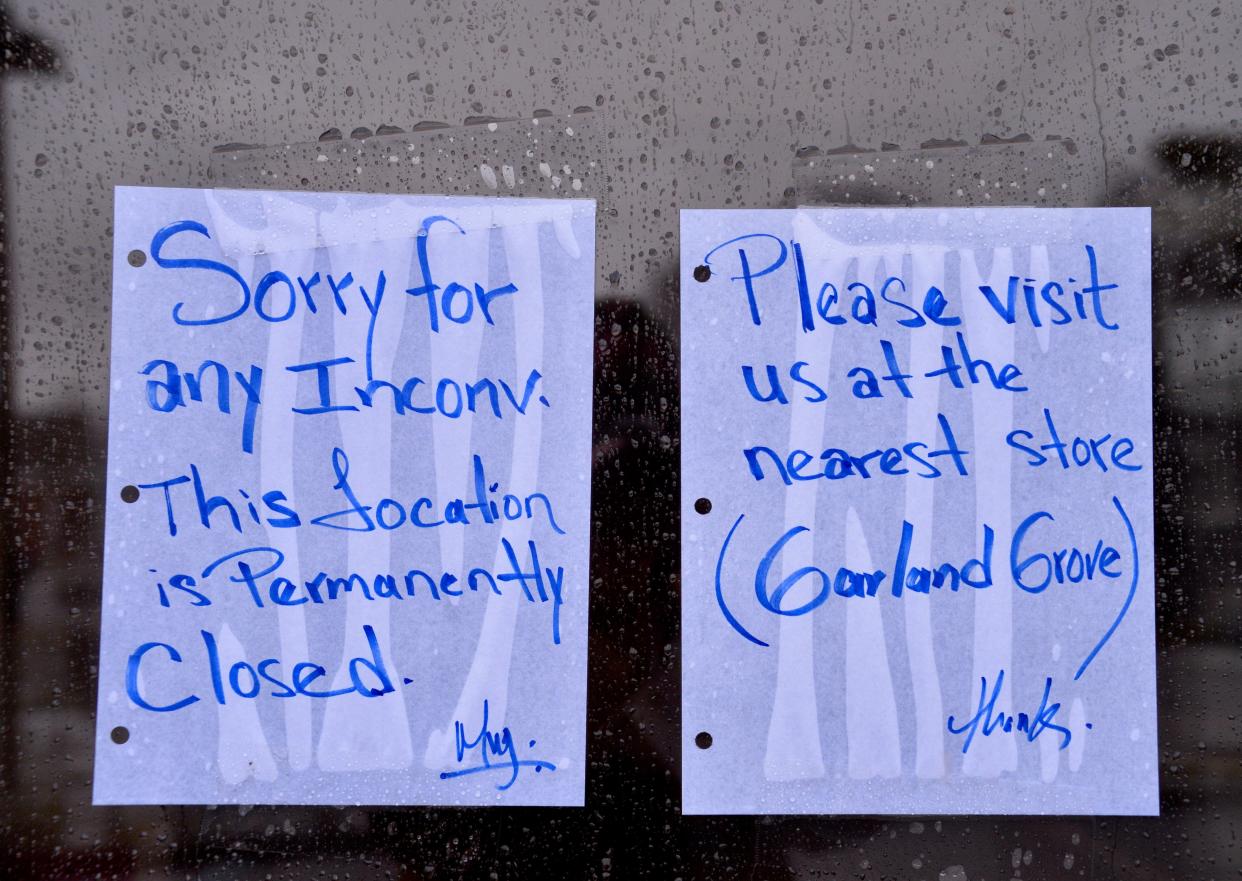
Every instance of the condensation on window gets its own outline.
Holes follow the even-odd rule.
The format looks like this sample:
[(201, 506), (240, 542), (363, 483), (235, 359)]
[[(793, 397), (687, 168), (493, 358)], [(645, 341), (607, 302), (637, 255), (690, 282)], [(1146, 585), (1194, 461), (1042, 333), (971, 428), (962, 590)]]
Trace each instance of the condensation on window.
[[(6, 540), (0, 543), (0, 864), (12, 878), (870, 878), (978, 879), (1236, 877), (1242, 857), (1242, 735), (1236, 710), (1242, 629), (1242, 472), (1237, 463), (1242, 410), (1239, 78), (1242, 7), (1228, 2), (921, 2), (841, 0), (782, 2), (344, 2), (251, 3), (244, 0), (43, 0), (4, 4), (0, 305), (5, 342), (0, 436)], [(112, 189), (117, 184), (589, 196), (599, 200), (587, 805), (583, 810), (91, 806), (109, 356)], [(682, 817), (679, 807), (677, 228), (680, 207), (785, 207), (799, 204), (1152, 205), (1161, 817)]]

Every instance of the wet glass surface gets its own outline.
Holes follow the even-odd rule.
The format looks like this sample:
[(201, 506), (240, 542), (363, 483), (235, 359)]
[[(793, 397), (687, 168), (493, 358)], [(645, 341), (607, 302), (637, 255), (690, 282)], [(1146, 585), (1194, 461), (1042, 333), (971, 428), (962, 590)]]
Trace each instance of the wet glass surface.
[[(1242, 499), (1238, 463), (1242, 135), (1237, 128), (1242, 10), (1229, 3), (928, 3), (845, 0), (777, 4), (628, 2), (424, 3), (71, 2), (7, 3), (3, 76), (3, 391), (4, 541), (0, 546), (0, 863), (13, 878), (931, 878), (1230, 878), (1241, 869), (1242, 741), (1237, 712), (1242, 585), (1237, 563)], [(119, 184), (587, 196), (599, 201), (587, 798), (585, 810), (229, 807), (93, 808), (90, 803), (102, 548), (113, 186)], [(1150, 205), (1153, 209), (1158, 667), (1162, 799), (1160, 818), (681, 817), (679, 805), (677, 210), (682, 207), (776, 207), (830, 204)]]

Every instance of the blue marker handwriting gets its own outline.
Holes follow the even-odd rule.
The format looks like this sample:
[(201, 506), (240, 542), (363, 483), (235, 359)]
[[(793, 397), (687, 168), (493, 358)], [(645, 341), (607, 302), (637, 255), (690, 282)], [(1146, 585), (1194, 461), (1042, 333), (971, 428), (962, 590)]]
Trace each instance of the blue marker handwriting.
[[(782, 285), (796, 297), (801, 331), (851, 324), (878, 327), (883, 321), (912, 329), (932, 324), (952, 328), (962, 323), (943, 290), (930, 285), (919, 299), (900, 276), (889, 276), (877, 286), (864, 279), (848, 283), (841, 279), (811, 279), (799, 242), (784, 240), (770, 233), (757, 232), (732, 238), (712, 248), (703, 258), (704, 265), (717, 269), (728, 260), (727, 282), (741, 283), (750, 320), (757, 327), (763, 322), (758, 289)], [(1095, 247), (1085, 243), (1085, 283), (1072, 276), (1048, 280), (1012, 275), (1001, 292), (989, 284), (980, 284), (974, 294), (982, 298), (1001, 322), (1011, 325), (1022, 321), (1032, 327), (1061, 326), (1084, 322), (1112, 331), (1119, 327), (1105, 315), (1104, 295), (1120, 286), (1102, 281)]]
[[(520, 759), (511, 729), (503, 727), (498, 733), (489, 729), (489, 705), (486, 698), (483, 703), (482, 719), (477, 733), (472, 738), (466, 734), (465, 725), (459, 721), (454, 721), (454, 730), (456, 761), (460, 765), (466, 760), (468, 752), (475, 751), (470, 757), (476, 764), (439, 773), (442, 780), (455, 779), (480, 773), (498, 771), (509, 774), (508, 779), (496, 786), (497, 790), (503, 791), (508, 789), (517, 781), (521, 768), (531, 768), (537, 773), (556, 770), (556, 766), (544, 760)], [(536, 740), (528, 740), (528, 748), (535, 748)]]
[[(937, 413), (939, 440), (912, 440), (899, 446), (881, 446), (866, 450), (847, 450), (835, 446), (813, 451), (794, 449), (786, 453), (761, 445), (746, 447), (742, 452), (749, 474), (760, 483), (772, 475), (785, 484), (823, 479), (833, 481), (851, 478), (866, 480), (882, 476), (914, 476), (926, 479), (935, 479), (946, 475), (969, 476), (968, 457), (971, 453), (961, 447), (949, 419), (943, 413)], [(1050, 409), (1043, 408), (1041, 424), (1031, 430), (1016, 428), (1006, 435), (1006, 445), (1020, 455), (1018, 461), (1028, 467), (1099, 473), (1142, 471), (1144, 466), (1133, 458), (1136, 447), (1131, 437), (1110, 432), (1067, 433), (1059, 426)]]
[[(143, 643), (129, 655), (126, 670), (126, 691), (130, 700), (141, 709), (152, 712), (176, 712), (201, 701), (200, 689), (168, 694), (168, 689), (160, 687), (181, 676), (176, 675), (186, 663), (188, 676), (207, 678), (215, 701), (222, 707), (234, 699), (252, 700), (262, 696), (280, 698), (327, 698), (356, 693), (365, 698), (382, 697), (396, 690), (373, 627), (364, 624), (363, 633), (369, 650), (348, 662), (348, 686), (327, 689), (321, 681), (328, 673), (323, 665), (305, 659), (289, 665), (278, 658), (266, 658), (255, 663), (239, 660), (227, 666), (221, 659), (219, 645), (214, 634), (207, 630), (200, 630), (201, 652), (196, 656), (186, 656), (174, 645), (156, 641)], [(153, 692), (158, 690), (165, 693), (158, 697)]]
[[(910, 562), (915, 527), (903, 519), (891, 573), (883, 569), (855, 570), (841, 565), (834, 571), (814, 565), (802, 566), (773, 585), (780, 558), (791, 541), (806, 541), (812, 530), (801, 524), (786, 530), (769, 545), (753, 570), (754, 599), (762, 610), (777, 616), (798, 617), (822, 607), (830, 597), (864, 600), (886, 595), (897, 599), (910, 594), (923, 595), (957, 592), (965, 586), (978, 591), (994, 587), (995, 529), (983, 523), (980, 555), (957, 562), (948, 561), (921, 566)], [(1119, 579), (1123, 574), (1123, 553), (1105, 539), (1093, 537), (1081, 542), (1061, 543), (1051, 540), (1045, 530), (1057, 521), (1050, 512), (1040, 510), (1025, 516), (1014, 530), (1009, 545), (1007, 579), (1027, 595), (1040, 595), (1053, 586), (1074, 590)], [(729, 626), (746, 640), (764, 648), (770, 645), (739, 620), (725, 595), (725, 557), (746, 515), (739, 515), (723, 540), (716, 566), (715, 589), (718, 607)], [(1112, 636), (1128, 611), (1138, 581), (1138, 553), (1132, 524), (1118, 498), (1112, 498), (1126, 536), (1131, 566), (1131, 584), (1117, 616), (1079, 668), (1077, 679)]]
[[(783, 456), (767, 446), (758, 445), (742, 450), (749, 472), (756, 481), (764, 481), (771, 472), (787, 485), (800, 481), (823, 479), (834, 481), (855, 476), (864, 480), (881, 475), (913, 475), (929, 479), (939, 478), (946, 473), (955, 473), (963, 477), (969, 474), (965, 459), (970, 453), (960, 447), (948, 419), (942, 414), (938, 414), (938, 424), (943, 440), (941, 446), (933, 447), (923, 441), (910, 441), (899, 447), (879, 447), (866, 451), (850, 452), (840, 448), (830, 447), (815, 453), (796, 448)], [(951, 466), (940, 467), (935, 461), (947, 456)]]
[[(365, 279), (351, 271), (303, 276), (272, 269), (252, 284), (229, 264), (204, 256), (179, 256), (199, 250), (212, 234), (206, 225), (194, 220), (180, 220), (162, 227), (153, 236), (149, 249), (156, 267), (170, 271), (170, 284), (193, 281), (198, 302), (178, 301), (170, 308), (173, 325), (190, 329), (225, 324), (250, 313), (265, 322), (279, 324), (299, 313), (335, 315), (365, 314), (367, 325), (364, 351), (288, 366), (287, 371), (311, 384), (292, 411), (303, 416), (355, 412), (382, 406), (397, 415), (415, 414), (457, 419), (468, 413), (489, 414), (498, 419), (529, 414), (534, 406), (550, 407), (538, 369), (511, 380), (499, 377), (378, 377), (372, 360), (376, 327), (393, 309), (383, 310), (384, 303), (394, 301), (386, 271), (379, 269)], [(253, 454), (256, 416), (263, 401), (264, 370), (253, 364), (237, 370), (211, 358), (196, 364), (179, 364), (167, 358), (153, 358), (142, 367), (147, 405), (155, 412), (170, 414), (194, 404), (211, 404), (223, 415), (242, 410), (242, 451)], [(478, 322), (495, 327), (505, 305), (518, 294), (518, 287), (509, 281), (494, 287), (448, 279), (432, 265), (429, 233), (436, 227), (447, 236), (468, 234), (449, 216), (427, 216), (415, 237), (419, 282), (404, 292), (421, 305), (427, 328), (438, 335), (448, 326)], [(353, 388), (353, 393), (334, 400), (332, 379)]]
[(504, 597), (509, 586), (516, 585), (526, 603), (551, 606), (551, 634), (553, 644), (560, 644), (560, 610), (565, 601), (565, 568), (545, 565), (537, 543), (529, 539), (521, 550), (504, 537), (499, 541), (506, 560), (495, 570), (477, 566), (458, 572), (411, 567), (402, 571), (316, 573), (309, 578), (290, 578), (280, 573), (286, 557), (277, 547), (256, 546), (230, 552), (208, 563), (198, 574), (180, 572), (167, 577), (154, 570), (156, 592), (160, 606), (170, 608), (179, 603), (195, 607), (208, 606), (235, 596), (247, 607), (263, 609), (308, 605), (320, 606), (353, 597), (370, 602), (401, 602), (423, 598), (437, 604), (445, 598), (493, 594)]
[[(1027, 386), (1019, 384), (1023, 379), (1023, 371), (1014, 363), (1006, 363), (998, 367), (986, 359), (974, 356), (964, 335), (957, 331), (954, 346), (940, 346), (941, 365), (917, 375), (903, 371), (896, 349), (889, 339), (878, 340), (887, 372), (879, 372), (863, 365), (852, 367), (846, 373), (853, 397), (862, 400), (883, 398), (886, 390), (907, 399), (914, 398), (914, 390), (908, 380), (939, 379), (945, 377), (953, 388), (960, 389), (981, 385), (997, 390), (1018, 393), (1029, 391)], [(817, 379), (807, 375), (812, 366), (807, 361), (795, 361), (783, 372), (776, 364), (763, 364), (761, 380), (754, 364), (741, 364), (742, 379), (751, 398), (761, 403), (789, 404), (791, 395), (798, 395), (808, 403), (821, 403), (829, 399), (826, 378)], [(789, 377), (789, 383), (780, 378), (786, 371)]]
[(553, 502), (544, 492), (535, 491), (520, 495), (500, 491), (500, 483), (489, 481), (481, 455), (474, 454), (471, 461), (471, 498), (454, 498), (440, 504), (423, 495), (406, 503), (392, 498), (364, 499), (350, 482), (350, 460), (343, 448), (332, 449), (330, 475), (332, 493), (326, 502), (322, 493), (313, 494), (320, 504), (334, 509), (304, 519), (283, 490), (251, 491), (238, 487), (235, 494), (214, 483), (211, 487), (196, 463), (189, 464), (188, 473), (180, 473), (172, 477), (138, 484), (140, 490), (161, 490), (168, 534), (176, 537), (189, 527), (218, 528), (242, 534), (252, 525), (276, 529), (290, 529), (308, 525), (353, 532), (390, 531), (403, 528), (429, 529), (457, 526), (481, 526), (525, 520), (545, 522), (555, 534), (565, 535), (555, 516)]
[[(218, 325), (233, 321), (250, 312), (266, 322), (279, 323), (291, 319), (300, 308), (313, 315), (321, 310), (346, 316), (351, 308), (367, 310), (373, 328), (385, 299), (387, 279), (382, 268), (374, 275), (375, 282), (356, 280), (351, 271), (323, 276), (317, 271), (308, 278), (273, 269), (264, 274), (253, 286), (228, 264), (204, 257), (173, 257), (166, 250), (191, 251), (205, 239), (212, 239), (209, 228), (196, 220), (182, 220), (164, 226), (151, 238), (150, 253), (157, 267), (169, 270), (191, 270), (229, 280), (229, 294), (220, 302), (218, 298), (191, 311), (184, 300), (174, 304), (171, 314), (174, 322), (184, 326)], [(425, 218), (415, 239), (421, 283), (406, 290), (406, 294), (425, 303), (428, 327), (435, 333), (441, 329), (441, 319), (461, 325), (477, 319), (495, 326), (495, 300), (516, 295), (518, 288), (509, 281), (495, 288), (454, 280), (442, 285), (443, 276), (432, 271), (428, 233), (440, 223), (466, 236), (466, 231), (450, 218), (438, 215)], [(199, 276), (198, 288), (206, 288), (205, 276)]]
[(187, 402), (203, 403), (204, 390), (210, 379), (215, 391), (215, 405), (220, 413), (230, 414), (233, 409), (232, 385), (235, 380), (244, 402), (242, 437), (242, 450), (247, 453), (253, 453), (254, 430), (256, 418), (262, 395), (263, 369), (254, 364), (250, 365), (247, 372), (231, 371), (221, 363), (213, 360), (205, 360), (195, 369), (179, 367), (175, 362), (165, 359), (152, 359), (139, 372), (148, 378), (145, 384), (147, 404), (155, 412), (170, 413), (181, 407), (188, 407)]
[[(987, 676), (981, 677), (978, 702), (973, 715), (959, 724), (953, 714), (947, 717), (946, 725), (949, 733), (965, 735), (961, 750), (963, 754), (968, 753), (977, 734), (986, 737), (998, 732), (1009, 733), (1015, 730), (1025, 735), (1027, 741), (1033, 743), (1043, 732), (1050, 731), (1060, 735), (1059, 749), (1064, 750), (1073, 739), (1069, 729), (1056, 723), (1055, 719), (1062, 706), (1060, 702), (1049, 702), (1053, 680), (1050, 676), (1046, 678), (1039, 706), (1030, 712), (1018, 712), (1015, 716), (996, 709), (996, 705), (1001, 696), (1005, 673), (1003, 669), (998, 672), (990, 692)], [(1087, 723), (1085, 728), (1090, 729), (1092, 723)]]
[(357, 362), (350, 356), (341, 357), (287, 366), (289, 372), (314, 378), (313, 393), (302, 406), (294, 406), (292, 413), (310, 416), (344, 412), (357, 412), (361, 408), (390, 408), (395, 415), (440, 415), (454, 420), (468, 413), (488, 414), (503, 420), (507, 412), (525, 416), (535, 401), (547, 409), (551, 404), (545, 395), (537, 391), (544, 377), (538, 369), (530, 369), (524, 379), (510, 384), (506, 379), (483, 377), (472, 380), (443, 377), (438, 380), (429, 380), (419, 376), (408, 377), (399, 385), (389, 380), (357, 378), (363, 385), (353, 387), (354, 397), (341, 400), (332, 398), (332, 372)]
[[(285, 367), (296, 377), (305, 377), (311, 388), (290, 411), (301, 416), (361, 412), (383, 407), (396, 415), (437, 416), (455, 420), (469, 414), (489, 415), (502, 421), (507, 415), (526, 416), (536, 404), (546, 409), (552, 405), (541, 389), (544, 377), (538, 369), (530, 369), (524, 378), (512, 382), (500, 377), (480, 377), (472, 379), (408, 377), (400, 383), (358, 375), (352, 397), (333, 398), (332, 374), (335, 370), (358, 364), (353, 357), (343, 356)], [(262, 401), (264, 369), (252, 364), (245, 371), (231, 370), (219, 361), (206, 360), (191, 368), (168, 359), (159, 358), (148, 361), (142, 368), (147, 406), (154, 412), (169, 414), (193, 404), (212, 404), (221, 414), (231, 414), (241, 406), (243, 452), (253, 453), (256, 418)]]

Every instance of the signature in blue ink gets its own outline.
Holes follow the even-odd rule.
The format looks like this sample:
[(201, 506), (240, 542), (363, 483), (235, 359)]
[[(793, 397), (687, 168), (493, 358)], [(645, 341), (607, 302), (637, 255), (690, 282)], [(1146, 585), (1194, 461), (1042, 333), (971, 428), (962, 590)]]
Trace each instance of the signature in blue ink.
[[(987, 676), (982, 677), (978, 704), (973, 716), (959, 725), (955, 723), (955, 717), (950, 715), (947, 720), (947, 729), (954, 734), (966, 734), (961, 753), (967, 753), (977, 733), (989, 736), (998, 730), (1008, 733), (1016, 730), (1024, 734), (1028, 742), (1033, 742), (1045, 731), (1051, 730), (1061, 735), (1060, 749), (1065, 749), (1070, 743), (1072, 736), (1068, 728), (1056, 724), (1055, 717), (1062, 706), (1060, 702), (1049, 703), (1052, 677), (1046, 677), (1042, 698), (1038, 707), (1033, 713), (1018, 712), (1015, 716), (996, 710), (995, 706), (1000, 696), (1005, 674), (1001, 669), (989, 694)], [(1087, 723), (1086, 728), (1091, 729), (1091, 724)]]
[[(445, 780), (496, 770), (509, 772), (509, 779), (495, 788), (501, 791), (507, 790), (516, 782), (521, 768), (528, 767), (539, 773), (545, 770), (555, 771), (557, 767), (548, 761), (520, 759), (511, 730), (504, 726), (498, 733), (488, 729), (489, 706), (484, 699), (482, 719), (478, 733), (473, 739), (468, 739), (463, 722), (454, 721), (456, 759), (459, 765), (465, 760), (468, 752), (478, 750), (470, 758), (477, 759), (477, 763), (466, 767), (440, 773), (440, 779)], [(529, 740), (527, 748), (533, 748), (537, 741)]]

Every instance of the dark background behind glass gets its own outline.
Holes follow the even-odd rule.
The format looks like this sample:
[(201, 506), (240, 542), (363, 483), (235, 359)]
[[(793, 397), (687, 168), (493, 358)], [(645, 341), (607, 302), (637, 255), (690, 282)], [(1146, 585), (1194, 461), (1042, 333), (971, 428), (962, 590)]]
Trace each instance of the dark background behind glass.
[[(1242, 735), (1238, 722), (1242, 579), (1238, 571), (1242, 338), (1239, 87), (1242, 5), (1232, 2), (1028, 2), (845, 0), (751, 3), (590, 0), (575, 2), (380, 3), (139, 0), (43, 0), (9, 5), (4, 17), (2, 184), (3, 409), (0, 413), (0, 873), (16, 878), (775, 878), (1032, 879), (1055, 878), (1237, 878), (1242, 867)], [(371, 151), (386, 140), (442, 138), (460, 178), (405, 186), (428, 192), (477, 191), (487, 140), (434, 128), (578, 112), (583, 133), (572, 161), (600, 203), (587, 807), (582, 810), (234, 807), (92, 808), (90, 801), (101, 567), (113, 184), (316, 186), (275, 146), (286, 142)], [(1153, 206), (1158, 650), (1162, 817), (682, 818), (678, 807), (677, 228), (679, 207), (784, 207), (804, 201), (921, 204), (1132, 204)], [(891, 151), (952, 157), (936, 171), (835, 190), (809, 171)], [(1027, 174), (1020, 157), (1052, 138), (1058, 163)]]

